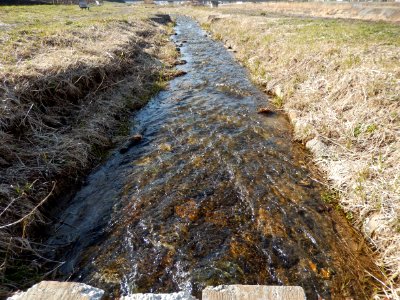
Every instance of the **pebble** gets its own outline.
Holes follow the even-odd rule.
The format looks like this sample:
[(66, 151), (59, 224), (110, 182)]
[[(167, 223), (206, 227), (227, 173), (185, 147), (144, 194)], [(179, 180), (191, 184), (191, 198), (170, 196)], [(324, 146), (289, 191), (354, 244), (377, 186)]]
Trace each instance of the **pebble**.
[(177, 70), (174, 74), (175, 78), (176, 77), (182, 76), (187, 74), (188, 73), (182, 70)]
[(131, 136), (128, 141), (119, 151), (122, 154), (126, 153), (130, 148), (142, 141), (143, 138), (142, 135), (138, 134), (135, 134)]
[(183, 65), (187, 63), (187, 61), (185, 60), (178, 60), (173, 64), (176, 65)]

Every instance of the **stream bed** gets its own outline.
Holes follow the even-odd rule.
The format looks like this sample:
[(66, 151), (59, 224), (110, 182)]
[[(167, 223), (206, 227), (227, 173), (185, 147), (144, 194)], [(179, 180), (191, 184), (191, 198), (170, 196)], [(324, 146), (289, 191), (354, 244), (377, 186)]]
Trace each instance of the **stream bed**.
[(327, 192), (314, 178), (316, 174), (310, 171), (312, 164), (308, 154), (300, 144), (293, 142), (290, 124), (282, 113), (258, 114), (258, 108), (268, 106), (268, 98), (250, 81), (246, 71), (221, 44), (210, 39), (194, 20), (178, 16), (174, 41), (181, 45), (182, 58), (188, 63), (178, 67), (188, 74), (171, 80), (167, 90), (161, 92), (133, 117), (132, 134), (141, 134), (143, 139), (123, 154), (116, 150), (106, 163), (92, 173), (64, 210), (57, 217), (60, 221), (54, 225), (48, 244), (56, 249), (57, 257), (65, 262), (59, 269), (61, 277), (85, 282), (107, 290), (113, 297), (139, 292), (169, 292), (185, 290), (197, 296), (206, 285), (235, 284), (299, 285), (304, 288), (309, 299), (353, 297), (358, 300), (368, 298), (374, 286), (365, 275), (373, 265), (358, 236), (348, 224), (344, 216), (331, 205), (325, 203)]

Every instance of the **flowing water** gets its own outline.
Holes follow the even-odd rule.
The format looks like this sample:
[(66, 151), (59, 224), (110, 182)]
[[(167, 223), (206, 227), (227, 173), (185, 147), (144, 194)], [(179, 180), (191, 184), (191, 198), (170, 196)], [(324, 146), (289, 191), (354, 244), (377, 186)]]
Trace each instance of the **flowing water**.
[(90, 283), (106, 289), (114, 295), (138, 292), (167, 292), (187, 290), (197, 295), (205, 285), (242, 283), (247, 284), (302, 285), (310, 299), (352, 296), (365, 299), (364, 272), (371, 263), (358, 246), (359, 242), (344, 218), (321, 199), (325, 192), (309, 170), (309, 158), (301, 145), (293, 142), (289, 123), (282, 114), (257, 115), (258, 108), (268, 105), (268, 99), (249, 81), (247, 73), (220, 44), (211, 40), (192, 19), (179, 17), (174, 38), (175, 42), (183, 42), (181, 53), (187, 64), (180, 68), (188, 73), (171, 81), (168, 89), (155, 96), (147, 106), (135, 115), (132, 133), (141, 133), (143, 140), (123, 154), (116, 151), (107, 162), (88, 177), (86, 185), (82, 187), (59, 217), (60, 221), (55, 227), (49, 244), (58, 247), (59, 255), (67, 262), (59, 269), (64, 276)]

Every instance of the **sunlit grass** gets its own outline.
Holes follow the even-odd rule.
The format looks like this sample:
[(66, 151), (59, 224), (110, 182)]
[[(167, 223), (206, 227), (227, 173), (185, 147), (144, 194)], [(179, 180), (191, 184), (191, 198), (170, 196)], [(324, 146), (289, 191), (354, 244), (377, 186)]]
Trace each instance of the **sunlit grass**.
[(14, 64), (30, 58), (35, 55), (46, 47), (56, 46), (73, 47), (74, 41), (79, 39), (84, 31), (92, 29), (104, 29), (116, 22), (128, 22), (131, 20), (144, 20), (149, 17), (151, 11), (140, 6), (131, 7), (124, 4), (106, 3), (101, 6), (95, 6), (88, 10), (82, 10), (76, 5), (43, 5), (21, 6), (2, 6), (0, 12), (0, 17), (2, 28), (0, 31), (0, 70), (9, 64)]
[[(0, 206), (5, 208), (2, 213), (0, 225), (11, 224), (8, 228), (0, 230), (0, 253), (5, 254), (0, 257), (0, 298), (6, 297), (11, 290), (28, 287), (44, 276), (47, 266), (30, 243), (38, 221), (42, 220), (37, 204), (51, 194), (55, 185), (58, 195), (72, 184), (71, 177), (75, 181), (108, 155), (110, 147), (125, 139), (129, 133), (131, 112), (143, 106), (152, 95), (165, 88), (167, 80), (176, 74), (172, 67), (178, 54), (169, 37), (173, 29), (171, 25), (156, 23), (150, 20), (157, 11), (153, 7), (137, 6), (115, 3), (106, 3), (101, 6), (92, 6), (89, 11), (79, 9), (78, 5), (0, 6), (0, 158), (8, 164), (0, 166), (3, 186), (12, 187), (2, 191), (0, 198)], [(16, 226), (10, 226), (18, 219), (24, 220)], [(24, 243), (13, 242), (22, 238)]]
[[(400, 206), (399, 198), (400, 186), (399, 175), (400, 147), (398, 135), (400, 108), (400, 25), (388, 22), (325, 18), (317, 18), (319, 8), (331, 12), (336, 6), (315, 3), (269, 4), (246, 4), (215, 9), (187, 9), (182, 12), (194, 17), (202, 23), (202, 27), (234, 50), (236, 57), (249, 71), (253, 80), (270, 95), (269, 101), (287, 112), (294, 126), (295, 139), (305, 143), (315, 155), (315, 160), (328, 179), (328, 186), (339, 192), (337, 200), (347, 219), (351, 220), (365, 235), (379, 254), (377, 262), (390, 276), (375, 297), (385, 297), (397, 299), (400, 291), (400, 238), (398, 230)], [(286, 16), (291, 14), (292, 5), (296, 7), (293, 14), (300, 12), (307, 17), (284, 16), (275, 10), (268, 9), (282, 6)], [(332, 202), (330, 195), (322, 197), (327, 203)]]

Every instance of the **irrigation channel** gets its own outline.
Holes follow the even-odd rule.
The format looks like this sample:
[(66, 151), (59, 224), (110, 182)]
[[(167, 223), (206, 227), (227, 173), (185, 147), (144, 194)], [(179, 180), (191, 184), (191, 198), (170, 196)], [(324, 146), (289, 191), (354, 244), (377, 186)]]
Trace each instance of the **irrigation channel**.
[(373, 264), (360, 246), (360, 241), (343, 216), (323, 200), (324, 187), (313, 179), (308, 154), (301, 145), (292, 141), (291, 125), (283, 114), (277, 113), (267, 115), (257, 114), (258, 108), (268, 105), (268, 99), (249, 79), (246, 71), (221, 44), (210, 39), (195, 21), (187, 17), (178, 17), (174, 41), (183, 44), (181, 48), (182, 58), (188, 63), (179, 67), (188, 73), (171, 81), (167, 90), (161, 92), (151, 100), (147, 106), (133, 116), (132, 134), (140, 133), (144, 138), (122, 155), (117, 149), (106, 163), (93, 172), (62, 213), (48, 243), (58, 249), (58, 257), (66, 261), (59, 269), (63, 276), (104, 288), (114, 295), (141, 292), (169, 292), (186, 290), (198, 296), (204, 286), (223, 284), (245, 284), (302, 285), (310, 299), (352, 296), (356, 299), (365, 299), (372, 288), (371, 282), (365, 281), (365, 273)]

